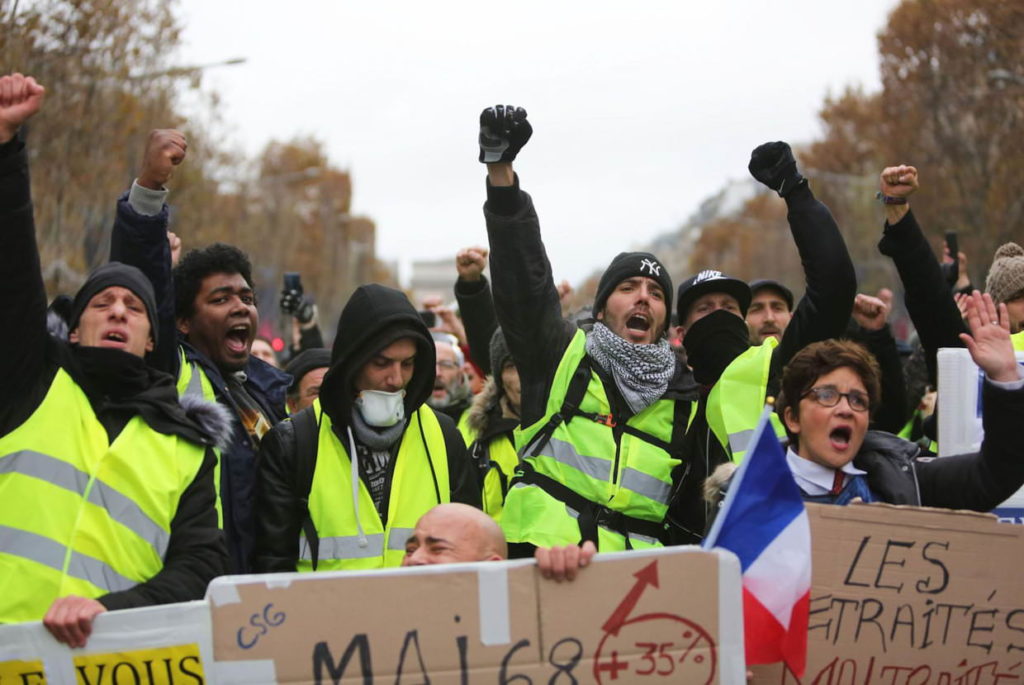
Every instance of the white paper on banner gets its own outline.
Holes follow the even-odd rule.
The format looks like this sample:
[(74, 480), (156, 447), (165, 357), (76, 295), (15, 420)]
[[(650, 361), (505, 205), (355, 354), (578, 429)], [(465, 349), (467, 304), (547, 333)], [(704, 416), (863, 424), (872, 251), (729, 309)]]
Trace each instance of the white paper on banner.
[[(937, 355), (938, 387), (937, 407), (939, 407), (938, 428), (939, 456), (949, 456), (979, 451), (983, 437), (981, 389), (984, 378), (982, 371), (974, 362), (966, 348), (940, 348)], [(1018, 363), (1024, 366), (1024, 352), (1016, 352)]]
[(36, 622), (0, 626), (0, 682), (32, 683), (117, 682), (196, 682), (197, 678), (210, 683), (209, 674), (213, 672), (212, 630), (209, 610), (206, 601), (185, 603), (110, 612), (97, 616), (86, 648), (72, 650), (56, 641), (40, 623)]
[[(943, 348), (938, 350), (937, 359), (938, 381), (938, 451), (940, 457), (976, 452), (980, 450), (983, 438), (981, 389), (984, 381), (984, 374), (974, 362), (966, 348)], [(1024, 487), (1000, 506), (1024, 508)], [(1024, 352), (1018, 351), (1016, 355), (1019, 364), (1024, 365)]]

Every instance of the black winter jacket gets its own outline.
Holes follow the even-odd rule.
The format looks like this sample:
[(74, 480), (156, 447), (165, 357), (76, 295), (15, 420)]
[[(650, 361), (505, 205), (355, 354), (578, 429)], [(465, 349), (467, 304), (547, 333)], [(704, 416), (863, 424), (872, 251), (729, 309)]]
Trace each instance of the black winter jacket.
[(870, 489), (884, 502), (987, 512), (998, 506), (1024, 484), (1024, 456), (1019, 447), (1019, 431), (1024, 419), (1024, 389), (1008, 391), (985, 382), (982, 390), (984, 439), (979, 453), (945, 457), (921, 456), (921, 448), (916, 444), (883, 432), (869, 431), (862, 447), (854, 461), (855, 466), (867, 472)]
[[(26, 151), (22, 142), (17, 139), (0, 147), (0, 225), (5, 249), (0, 250), (0, 298), (0, 330), (9, 331), (0, 342), (0, 436), (10, 433), (30, 417), (44, 399), (59, 368), (64, 368), (80, 386), (88, 385), (75, 361), (76, 349), (48, 335), (46, 321), (46, 298), (36, 244)], [(198, 474), (180, 495), (177, 511), (171, 523), (171, 534), (162, 570), (147, 581), (130, 589), (101, 596), (98, 600), (110, 610), (201, 599), (210, 580), (226, 571), (226, 552), (215, 509), (216, 497), (213, 476), (216, 460), (212, 448), (208, 447)], [(199, 406), (193, 406), (187, 423), (161, 428), (161, 432), (172, 432), (209, 446), (213, 444), (217, 432), (226, 428), (222, 418), (208, 412), (203, 415), (210, 422), (200, 426)], [(105, 397), (88, 397), (98, 419), (113, 439), (127, 421), (123, 411), (107, 410)], [(173, 379), (154, 375), (154, 379), (173, 385)]]
[(938, 262), (911, 209), (900, 221), (892, 225), (885, 223), (883, 235), (878, 246), (881, 253), (892, 258), (903, 286), (906, 307), (919, 336), (920, 342), (924, 350), (930, 382), (934, 385), (936, 381), (936, 354), (940, 347), (963, 347), (959, 334), (968, 332), (963, 322), (949, 286), (945, 280)]
[[(540, 233), (539, 221), (530, 196), (518, 188), (518, 177), (513, 187), (494, 187), (487, 183), (488, 200), (484, 208), (491, 250), (490, 257), (495, 312), (520, 376), (522, 426), (531, 425), (543, 416), (556, 369), (578, 326), (562, 318), (560, 301)], [(682, 449), (675, 457), (682, 460), (674, 487), (689, 491), (691, 485), (698, 490), (706, 474), (707, 459), (704, 454)], [(688, 369), (679, 362), (663, 398), (685, 402), (697, 402), (697, 387)], [(686, 498), (676, 511), (675, 520), (687, 529), (693, 531), (703, 531), (705, 508), (699, 498)], [(628, 415), (628, 408), (614, 384), (610, 382), (603, 385), (615, 416)], [(512, 546), (510, 555), (531, 555), (530, 549)]]

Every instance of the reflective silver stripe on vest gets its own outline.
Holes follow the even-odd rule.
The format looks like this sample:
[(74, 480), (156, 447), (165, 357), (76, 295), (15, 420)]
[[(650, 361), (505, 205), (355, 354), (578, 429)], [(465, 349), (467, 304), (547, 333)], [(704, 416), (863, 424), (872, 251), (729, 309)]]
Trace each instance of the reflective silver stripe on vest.
[(622, 473), (621, 484), (623, 488), (641, 495), (662, 504), (667, 504), (671, 493), (671, 485), (663, 482), (641, 471), (631, 468), (625, 468)]
[[(383, 548), (384, 538), (383, 534), (365, 535), (367, 546), (360, 546), (360, 539), (358, 535), (346, 536), (323, 537), (319, 539), (318, 557), (319, 561), (369, 558), (378, 557), (383, 554)], [(308, 545), (304, 538), (300, 550), (300, 558), (304, 561), (312, 562), (312, 556)]]
[(560, 463), (574, 468), (595, 479), (602, 481), (609, 481), (612, 465), (610, 460), (579, 454), (571, 443), (553, 437), (542, 451), (543, 455), (554, 459)]
[[(553, 437), (542, 452), (560, 463), (576, 469), (597, 480), (609, 481), (612, 465), (608, 460), (579, 454), (571, 443)], [(660, 503), (667, 504), (671, 490), (671, 486), (641, 471), (629, 467), (622, 470), (621, 487), (637, 493)]]
[(197, 364), (189, 362), (189, 366), (191, 372), (189, 381), (183, 394), (186, 396), (193, 396), (203, 398), (204, 396), (202, 385), (201, 371)]
[[(0, 525), (0, 548), (4, 553), (23, 558), (62, 572), (67, 548), (54, 540), (30, 532)], [(125, 590), (135, 586), (137, 582), (123, 576), (107, 564), (90, 556), (72, 550), (67, 570), (68, 575), (89, 582), (98, 587), (109, 592)]]
[(730, 450), (734, 453), (745, 452), (754, 433), (754, 429), (748, 429), (729, 434), (728, 438)]
[(409, 528), (391, 527), (388, 542), (388, 549), (405, 551), (407, 541), (414, 533), (415, 528)]
[[(143, 511), (137, 503), (97, 478), (89, 492), (88, 501), (106, 510), (111, 519), (123, 525), (150, 544), (160, 559), (164, 558), (169, 541), (169, 533), (164, 530)], [(70, 464), (54, 457), (30, 450), (22, 450), (0, 458), (0, 474), (15, 473), (41, 480), (55, 486), (75, 493), (80, 496), (84, 495), (90, 479), (89, 475)]]

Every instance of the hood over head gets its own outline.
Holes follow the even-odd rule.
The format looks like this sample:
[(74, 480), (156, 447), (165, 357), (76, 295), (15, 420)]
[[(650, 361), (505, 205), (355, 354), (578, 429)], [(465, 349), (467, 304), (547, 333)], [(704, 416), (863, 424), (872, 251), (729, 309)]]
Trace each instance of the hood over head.
[(330, 368), (321, 384), (320, 403), (335, 424), (348, 424), (350, 412), (356, 396), (355, 379), (359, 371), (375, 354), (400, 338), (408, 337), (414, 340), (417, 350), (413, 375), (405, 389), (404, 405), (407, 417), (425, 402), (432, 392), (435, 374), (435, 347), (429, 332), (415, 308), (401, 291), (378, 284), (369, 284), (357, 288), (341, 312), (330, 357)]

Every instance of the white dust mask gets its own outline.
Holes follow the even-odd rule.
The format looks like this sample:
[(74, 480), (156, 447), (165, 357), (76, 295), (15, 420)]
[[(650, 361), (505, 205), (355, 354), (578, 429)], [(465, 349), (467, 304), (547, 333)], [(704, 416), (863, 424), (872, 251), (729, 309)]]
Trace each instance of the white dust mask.
[(405, 417), (404, 404), (405, 391), (389, 392), (374, 390), (362, 390), (355, 400), (355, 404), (363, 419), (368, 425), (380, 428), (393, 426)]

